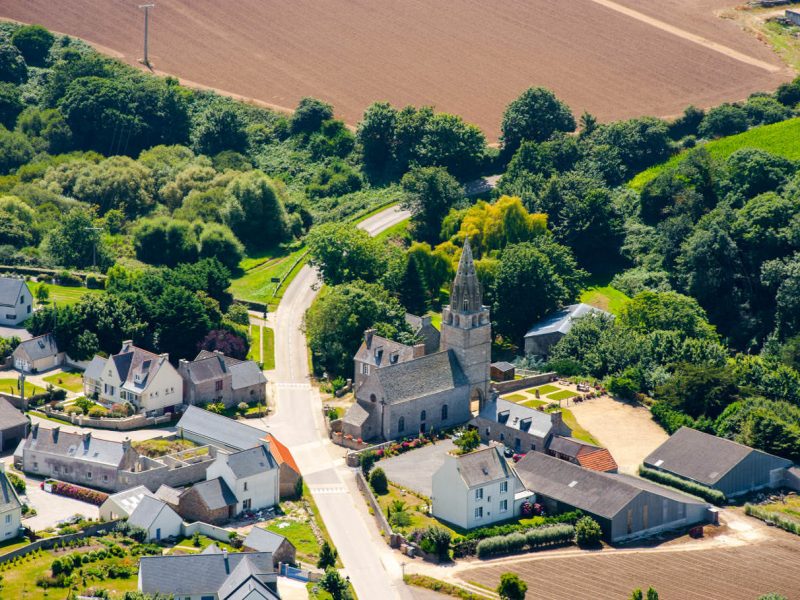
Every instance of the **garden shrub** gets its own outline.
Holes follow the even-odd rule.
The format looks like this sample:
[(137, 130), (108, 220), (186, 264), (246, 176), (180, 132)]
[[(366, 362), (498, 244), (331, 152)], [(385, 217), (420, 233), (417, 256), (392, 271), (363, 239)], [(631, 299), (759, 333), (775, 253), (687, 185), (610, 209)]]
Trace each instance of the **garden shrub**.
[(440, 527), (431, 526), (424, 530), (421, 536), (420, 545), (423, 550), (430, 554), (435, 554), (441, 560), (445, 560), (449, 559), (449, 551), (451, 543), (451, 535), (449, 531)]
[(108, 494), (68, 483), (56, 481), (52, 483), (52, 489), (53, 493), (91, 503), (99, 506), (108, 498)]
[(476, 553), (479, 558), (486, 558), (494, 555), (520, 552), (526, 547), (530, 550), (535, 550), (544, 546), (567, 543), (571, 543), (575, 539), (576, 529), (571, 525), (563, 524), (561, 525), (553, 525), (531, 529), (524, 533), (517, 532), (505, 535), (500, 535), (482, 539), (476, 544)]
[(15, 490), (19, 494), (24, 494), (26, 490), (26, 484), (24, 480), (16, 474), (6, 471), (6, 475), (9, 481)]
[(376, 468), (371, 474), (369, 478), (369, 482), (374, 492), (379, 495), (383, 495), (388, 493), (388, 481), (384, 471), (380, 468)]
[(752, 516), (796, 535), (800, 535), (800, 523), (797, 522), (779, 513), (767, 510), (762, 507), (748, 503), (745, 506), (745, 514)]
[(602, 537), (602, 530), (599, 524), (592, 518), (588, 516), (583, 516), (575, 525), (575, 539), (579, 546), (584, 547), (590, 547), (598, 545)]
[(97, 276), (89, 273), (86, 277), (86, 287), (92, 289), (103, 289), (105, 286), (105, 282), (103, 278)]
[(688, 493), (699, 497), (715, 505), (724, 505), (727, 501), (726, 495), (722, 492), (695, 482), (694, 482), (675, 476), (671, 474), (648, 468), (641, 464), (639, 471), (640, 476), (665, 485), (679, 489)]
[(59, 284), (65, 286), (82, 286), (83, 282), (82, 278), (79, 275), (70, 273), (69, 271), (64, 270), (58, 273), (58, 278)]
[(93, 406), (88, 412), (88, 416), (94, 418), (98, 418), (107, 416), (109, 412), (108, 410), (101, 406)]

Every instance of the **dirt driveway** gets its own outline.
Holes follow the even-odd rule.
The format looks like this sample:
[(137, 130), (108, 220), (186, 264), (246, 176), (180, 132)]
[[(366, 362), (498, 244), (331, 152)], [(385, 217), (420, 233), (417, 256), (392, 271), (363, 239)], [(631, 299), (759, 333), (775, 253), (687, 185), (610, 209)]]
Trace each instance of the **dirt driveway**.
[(600, 443), (610, 451), (618, 464), (620, 472), (635, 474), (643, 459), (668, 438), (667, 433), (653, 420), (649, 411), (645, 408), (618, 401), (606, 396), (577, 404), (570, 403), (569, 408), (581, 426), (588, 430)]

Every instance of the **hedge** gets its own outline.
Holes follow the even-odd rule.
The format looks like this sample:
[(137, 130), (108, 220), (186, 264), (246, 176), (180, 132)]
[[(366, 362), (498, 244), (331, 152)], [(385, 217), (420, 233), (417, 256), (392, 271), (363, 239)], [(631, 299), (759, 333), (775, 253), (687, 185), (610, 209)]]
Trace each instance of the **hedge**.
[(58, 481), (52, 482), (52, 493), (84, 501), (99, 506), (108, 498), (108, 494), (80, 486)]
[(419, 587), (464, 600), (483, 600), (484, 596), (478, 596), (460, 587), (425, 575), (415, 574), (404, 575), (404, 582), (410, 585)]
[(476, 553), (479, 558), (486, 558), (494, 555), (520, 552), (526, 547), (532, 551), (542, 547), (556, 544), (571, 543), (575, 536), (575, 528), (571, 525), (562, 524), (542, 527), (530, 530), (524, 534), (520, 533), (513, 533), (508, 535), (491, 537), (482, 540), (477, 544)]
[(779, 513), (767, 510), (762, 507), (747, 503), (744, 508), (747, 515), (752, 516), (796, 535), (800, 535), (800, 523), (797, 522)]
[(665, 485), (676, 488), (693, 495), (700, 497), (709, 502), (716, 505), (723, 505), (727, 503), (727, 499), (724, 493), (709, 487), (663, 472), (645, 467), (644, 465), (640, 465), (639, 470), (640, 476)]

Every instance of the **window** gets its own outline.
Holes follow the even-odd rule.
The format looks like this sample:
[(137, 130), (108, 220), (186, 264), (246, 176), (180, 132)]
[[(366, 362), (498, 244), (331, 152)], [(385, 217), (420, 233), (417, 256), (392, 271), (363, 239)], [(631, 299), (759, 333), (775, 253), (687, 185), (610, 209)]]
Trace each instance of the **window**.
[(500, 493), (507, 493), (508, 491), (508, 482), (501, 482), (500, 487)]
[(27, 307), (27, 313), (31, 313), (31, 307), (29, 304)]
[(245, 499), (242, 504), (243, 510), (250, 510), (250, 509), (252, 505), (252, 499)]
[(248, 491), (248, 482), (244, 482), (243, 485), (243, 491)]
[(483, 516), (483, 507), (476, 507), (474, 513), (475, 519), (481, 519)]
[(5, 522), (6, 524), (10, 524), (11, 522), (11, 515), (6, 515), (5, 518)]
[(443, 421), (447, 420), (448, 416), (448, 405), (446, 404), (442, 406), (441, 411), (441, 420)]
[(469, 302), (468, 298), (465, 297), (463, 300), (463, 304), (462, 309), (463, 307), (463, 312), (467, 312), (469, 309)]
[(88, 479), (92, 479), (92, 473), (90, 470), (88, 473), (87, 471), (86, 478)]
[(398, 431), (402, 433), (405, 429), (405, 421), (404, 417), (400, 417), (399, 419), (398, 426)]
[(422, 410), (420, 415), (420, 419), (421, 421), (425, 421), (427, 415), (426, 410)]
[(33, 468), (34, 470), (38, 470), (38, 462), (34, 462), (33, 464)]
[(377, 399), (375, 394), (373, 393), (374, 394), (370, 394), (370, 401), (374, 403), (375, 403)]
[(223, 387), (223, 382), (222, 380), (218, 380), (216, 381), (215, 382), (215, 391), (220, 392), (218, 391), (222, 391)]
[(24, 304), (24, 296), (20, 296), (20, 304)]
[(504, 433), (500, 433), (500, 441), (504, 441), (505, 438)]
[(508, 501), (506, 500), (501, 500), (500, 502), (500, 506), (499, 511), (502, 512), (506, 512), (508, 509)]
[(369, 373), (369, 365), (365, 363), (362, 363), (361, 368), (361, 373), (364, 375), (368, 375)]
[(483, 499), (484, 495), (484, 491), (483, 488), (479, 488), (475, 490), (475, 500), (479, 500)]
[(108, 481), (108, 475), (103, 475), (103, 481), (106, 482)]
[(491, 435), (490, 434), (491, 431), (489, 427), (486, 427), (485, 430), (485, 434), (487, 437)]

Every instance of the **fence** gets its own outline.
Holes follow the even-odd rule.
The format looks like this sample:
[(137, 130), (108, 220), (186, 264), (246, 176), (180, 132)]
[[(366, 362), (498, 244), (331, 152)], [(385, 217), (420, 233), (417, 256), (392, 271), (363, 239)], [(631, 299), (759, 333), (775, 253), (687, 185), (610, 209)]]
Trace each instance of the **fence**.
[(541, 385), (552, 381), (557, 378), (557, 373), (553, 372), (549, 372), (504, 382), (497, 382), (493, 384), (494, 388), (501, 394), (509, 393), (530, 387)]
[(51, 416), (78, 426), (121, 431), (125, 431), (169, 423), (172, 421), (173, 415), (167, 414), (155, 417), (150, 417), (140, 414), (122, 418), (110, 418), (104, 417), (98, 418), (94, 418), (82, 415), (69, 414), (53, 410), (49, 406), (45, 406), (44, 411), (47, 416)]
[(80, 532), (47, 538), (42, 538), (6, 554), (0, 556), (0, 565), (13, 560), (18, 557), (24, 556), (39, 549), (50, 550), (58, 544), (68, 543), (74, 540), (93, 536), (102, 531), (111, 531), (121, 520), (113, 520), (88, 526)]

